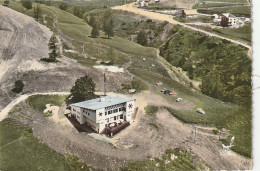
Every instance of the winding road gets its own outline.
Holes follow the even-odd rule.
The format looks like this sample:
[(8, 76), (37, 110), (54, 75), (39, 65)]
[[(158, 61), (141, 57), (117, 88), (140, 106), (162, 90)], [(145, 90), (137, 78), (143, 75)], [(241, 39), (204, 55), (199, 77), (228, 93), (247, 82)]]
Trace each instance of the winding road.
[(121, 10), (131, 12), (154, 20), (163, 21), (167, 21), (172, 24), (177, 25), (179, 25), (189, 29), (195, 31), (206, 34), (207, 35), (211, 37), (215, 37), (223, 40), (227, 40), (228, 41), (242, 46), (248, 49), (248, 55), (252, 60), (252, 47), (244, 43), (231, 39), (213, 33), (203, 30), (190, 26), (184, 23), (182, 23), (173, 19), (171, 15), (164, 14), (153, 12), (138, 8), (134, 3), (130, 3), (132, 4), (128, 4), (120, 6), (116, 6), (111, 9), (117, 10)]

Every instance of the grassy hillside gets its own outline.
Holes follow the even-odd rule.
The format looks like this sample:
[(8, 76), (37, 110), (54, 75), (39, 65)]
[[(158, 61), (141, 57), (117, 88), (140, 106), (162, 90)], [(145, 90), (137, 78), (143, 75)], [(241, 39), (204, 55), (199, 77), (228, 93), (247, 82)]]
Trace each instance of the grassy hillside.
[(94, 169), (86, 165), (79, 160), (76, 156), (68, 154), (65, 156), (63, 156), (54, 151), (46, 145), (41, 142), (36, 138), (32, 135), (32, 130), (23, 125), (10, 119), (6, 119), (0, 122), (0, 169), (5, 171), (12, 170), (24, 170), (22, 171), (31, 170), (51, 170), (64, 171), (79, 170), (83, 171), (94, 170)]
[(251, 104), (251, 60), (248, 58), (246, 49), (228, 42), (205, 36), (201, 34), (189, 31), (186, 29), (180, 29), (176, 28), (175, 36), (161, 48), (161, 55), (170, 63), (175, 66), (179, 67), (188, 72), (190, 78), (202, 81), (201, 88), (202, 92), (212, 97), (220, 99), (224, 101), (239, 104), (250, 108)]
[[(251, 158), (251, 130), (251, 61), (248, 57), (245, 49), (231, 43), (213, 38), (206, 37), (206, 36), (183, 29), (176, 29), (175, 36), (165, 46), (161, 48), (161, 55), (169, 62), (173, 65), (182, 68), (188, 72), (190, 78), (202, 81), (201, 88), (202, 92), (212, 97), (220, 99), (227, 102), (222, 104), (212, 99), (204, 98), (200, 95), (193, 95), (196, 96), (201, 96), (200, 101), (196, 102), (196, 100), (192, 101), (195, 103), (206, 111), (206, 115), (201, 116), (192, 111), (179, 111), (168, 109), (171, 114), (186, 123), (207, 124), (212, 124), (218, 127), (224, 127), (230, 130), (232, 135), (236, 137), (234, 151)], [(232, 102), (239, 105), (232, 105), (228, 102)], [(237, 130), (244, 130), (242, 132)]]
[[(158, 61), (155, 48), (141, 46), (131, 41), (126, 40), (117, 36), (107, 39), (102, 31), (100, 38), (91, 38), (90, 35), (92, 28), (81, 19), (65, 11), (52, 7), (41, 5), (42, 12), (47, 14), (47, 22), (46, 26), (50, 28), (55, 32), (61, 35), (66, 41), (63, 40), (64, 47), (67, 49), (74, 49), (68, 45), (73, 45), (78, 54), (64, 53), (68, 57), (75, 59), (84, 66), (91, 66), (96, 65), (98, 60), (108, 60), (107, 53), (110, 47), (115, 48), (116, 60), (115, 65), (122, 66), (125, 62), (130, 60), (132, 62), (129, 71), (141, 80), (152, 85), (161, 80), (166, 88), (173, 89), (178, 93), (178, 97), (181, 97), (195, 104), (194, 109), (190, 110), (176, 111), (174, 116), (181, 118), (186, 122), (219, 126), (218, 124), (228, 119), (230, 127), (227, 127), (231, 130), (240, 126), (235, 124), (232, 119), (239, 110), (239, 106), (235, 104), (225, 103), (195, 91), (192, 91), (191, 87), (181, 84), (174, 80), (170, 79), (166, 71)], [(218, 90), (218, 86), (223, 86), (227, 92), (234, 91), (227, 87), (233, 84), (235, 80), (239, 80), (235, 86), (239, 88), (239, 84), (246, 85), (250, 82), (248, 78), (248, 73), (250, 76), (250, 63), (247, 59), (245, 49), (217, 39), (211, 39), (190, 31), (180, 29), (176, 30), (178, 36), (175, 37), (161, 49), (163, 55), (172, 65), (179, 65), (189, 72), (190, 76), (201, 81), (205, 79), (211, 79), (211, 85), (204, 82), (203, 86), (210, 90), (214, 87), (215, 75), (219, 70), (219, 74), (224, 75), (227, 80), (231, 79), (233, 82), (225, 82), (225, 80), (221, 80), (217, 82), (218, 84), (214, 90), (219, 91), (216, 95), (227, 96), (222, 90)], [(250, 124), (246, 124), (246, 133), (250, 138), (245, 139), (243, 135), (237, 134), (235, 141), (240, 141), (244, 143), (238, 143), (236, 147), (240, 152), (244, 148), (249, 148), (244, 145), (249, 143), (251, 139), (251, 133), (248, 128), (252, 128)], [(165, 96), (160, 93), (160, 87), (151, 86), (153, 92), (162, 96), (171, 103), (175, 103), (176, 97)], [(233, 92), (236, 95), (246, 95), (248, 100), (251, 93), (242, 94), (244, 91), (243, 87)], [(198, 115), (195, 111), (197, 107), (201, 107), (206, 111), (207, 115)], [(11, 2), (10, 8), (21, 10), (21, 5), (16, 2)], [(53, 20), (56, 16), (57, 21), (55, 29), (53, 26)], [(22, 12), (28, 15), (33, 15), (29, 10)], [(127, 17), (122, 17), (121, 22), (118, 18), (119, 24)], [(232, 94), (228, 99), (234, 99)], [(212, 92), (208, 92), (208, 95), (212, 95)], [(132, 18), (128, 20), (136, 21)], [(250, 149), (246, 152), (250, 154)], [(43, 23), (41, 18), (39, 22)], [(230, 71), (233, 75), (228, 74)], [(200, 63), (200, 67), (196, 66)], [(229, 62), (224, 62), (225, 59)], [(84, 52), (82, 47), (84, 45)], [(193, 72), (190, 68), (193, 68)], [(245, 100), (243, 97), (241, 100)]]
[(0, 164), (0, 170), (70, 170), (70, 168), (63, 156), (57, 153), (44, 144), (34, 137), (31, 130), (27, 128), (23, 128), (16, 125), (18, 124), (10, 120), (6, 119), (0, 122)]

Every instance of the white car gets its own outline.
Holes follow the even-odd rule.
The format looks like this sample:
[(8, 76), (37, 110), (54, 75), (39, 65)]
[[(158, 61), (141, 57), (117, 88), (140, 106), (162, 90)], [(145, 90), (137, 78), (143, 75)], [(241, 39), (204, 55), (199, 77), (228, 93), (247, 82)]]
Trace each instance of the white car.
[(176, 102), (180, 102), (184, 100), (182, 98), (178, 98), (177, 97)]

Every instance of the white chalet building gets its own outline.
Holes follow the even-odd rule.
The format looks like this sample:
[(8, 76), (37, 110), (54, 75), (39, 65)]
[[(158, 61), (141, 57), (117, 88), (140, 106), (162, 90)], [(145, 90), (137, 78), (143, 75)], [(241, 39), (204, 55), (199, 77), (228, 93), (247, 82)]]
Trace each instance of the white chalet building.
[(104, 128), (114, 125), (120, 124), (124, 122), (129, 122), (129, 124), (133, 123), (134, 122), (133, 115), (135, 111), (135, 100), (136, 99), (117, 96), (107, 96), (103, 97), (90, 100), (77, 103), (71, 104), (71, 113), (77, 120), (80, 124), (83, 124), (87, 122), (87, 124), (91, 126), (94, 130), (100, 133), (104, 130)]

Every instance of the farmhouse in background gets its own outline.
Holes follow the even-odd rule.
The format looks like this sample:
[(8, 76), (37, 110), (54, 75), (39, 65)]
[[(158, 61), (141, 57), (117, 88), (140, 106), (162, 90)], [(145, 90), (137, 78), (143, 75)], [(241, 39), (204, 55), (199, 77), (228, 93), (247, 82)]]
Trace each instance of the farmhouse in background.
[(98, 133), (109, 133), (109, 135), (112, 135), (119, 131), (119, 129), (123, 129), (126, 126), (134, 122), (135, 114), (136, 116), (137, 109), (135, 109), (135, 99), (117, 96), (107, 96), (103, 97), (94, 99), (73, 104), (71, 104), (71, 113), (77, 120), (81, 124), (87, 123), (90, 126)]
[(140, 7), (148, 6), (150, 2), (150, 0), (137, 0), (135, 4), (139, 6)]
[(182, 10), (181, 15), (183, 18), (193, 18), (198, 16), (200, 14), (196, 11), (198, 10)]
[(214, 16), (213, 22), (217, 25), (219, 25), (223, 27), (229, 27), (236, 28), (244, 26), (245, 21), (246, 22), (250, 22), (249, 21), (247, 18), (243, 17), (237, 17), (232, 14), (228, 13), (225, 13), (221, 14), (213, 14), (213, 18)]

